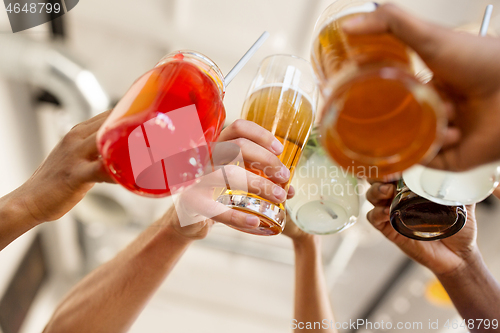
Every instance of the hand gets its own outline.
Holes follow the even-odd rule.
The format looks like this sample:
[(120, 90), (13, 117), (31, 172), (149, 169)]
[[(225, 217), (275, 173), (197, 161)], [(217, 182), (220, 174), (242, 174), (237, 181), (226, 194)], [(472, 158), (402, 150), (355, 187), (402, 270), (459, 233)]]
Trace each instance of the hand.
[(434, 74), (434, 83), (437, 89), (451, 101), (449, 115), (452, 126), (447, 131), (443, 148), (437, 156), (429, 163), (430, 167), (457, 171), (469, 169), (473, 167), (500, 159), (500, 130), (498, 126), (500, 122), (500, 63), (497, 58), (500, 51), (500, 38), (480, 37), (469, 34), (455, 32), (446, 28), (424, 22), (409, 15), (394, 5), (383, 4), (374, 12), (360, 15), (344, 23), (343, 28), (346, 33), (355, 34), (364, 34), (391, 33), (416, 51)]
[(35, 224), (59, 219), (75, 206), (93, 186), (97, 182), (114, 182), (104, 168), (97, 149), (96, 140), (96, 132), (107, 117), (111, 111), (107, 111), (75, 126), (57, 145), (29, 179), (20, 187), (9, 195), (21, 200)]
[(301, 229), (295, 224), (291, 218), (290, 214), (287, 210), (285, 230), (284, 228), (283, 234), (290, 238), (294, 243), (297, 243), (311, 241), (315, 239), (315, 238), (319, 238), (319, 236), (307, 233)]
[[(254, 215), (238, 210), (229, 208), (219, 203), (214, 200), (214, 191), (225, 186), (227, 180), (231, 185), (231, 190), (240, 190), (258, 195), (275, 203), (283, 202), (287, 197), (293, 196), (294, 192), (292, 187), (285, 191), (282, 184), (286, 183), (290, 177), (290, 173), (277, 156), (283, 152), (283, 146), (271, 133), (253, 122), (244, 120), (237, 120), (221, 132), (218, 143), (212, 147), (212, 157), (217, 167), (223, 165), (224, 175), (221, 169), (208, 173), (199, 179), (198, 183), (182, 191), (174, 202), (177, 219), (175, 229), (180, 235), (192, 239), (205, 238), (214, 222), (218, 222), (244, 229), (250, 229), (258, 227), (260, 223), (259, 218)], [(215, 162), (225, 160), (227, 156), (219, 155), (238, 155), (242, 158), (240, 165), (230, 165)], [(258, 172), (266, 176), (265, 178), (253, 172)], [(229, 161), (233, 161), (234, 156), (230, 156)]]
[(374, 183), (367, 192), (367, 199), (376, 207), (367, 213), (367, 218), (375, 228), (382, 232), (382, 234), (396, 245), (406, 254), (411, 258), (421, 264), (427, 267), (437, 275), (445, 275), (456, 271), (466, 266), (470, 260), (476, 260), (474, 255), (477, 251), (476, 237), (477, 229), (474, 210), (476, 205), (467, 206), (467, 219), (466, 224), (463, 229), (451, 237), (435, 241), (419, 241), (408, 238), (396, 232), (389, 222), (389, 207), (391, 202), (395, 195), (395, 186), (388, 183)]

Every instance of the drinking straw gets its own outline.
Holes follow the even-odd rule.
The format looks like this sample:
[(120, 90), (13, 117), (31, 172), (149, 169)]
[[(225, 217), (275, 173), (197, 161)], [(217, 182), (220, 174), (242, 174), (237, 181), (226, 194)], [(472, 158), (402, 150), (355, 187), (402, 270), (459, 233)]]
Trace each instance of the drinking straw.
[(480, 30), (479, 36), (486, 36), (490, 22), (491, 17), (493, 8), (493, 5), (490, 4), (486, 6), (486, 7), (483, 19)]
[(226, 86), (228, 85), (245, 65), (254, 54), (261, 46), (265, 41), (268, 38), (269, 34), (266, 30), (250, 48), (236, 64), (225, 77), (224, 81)]

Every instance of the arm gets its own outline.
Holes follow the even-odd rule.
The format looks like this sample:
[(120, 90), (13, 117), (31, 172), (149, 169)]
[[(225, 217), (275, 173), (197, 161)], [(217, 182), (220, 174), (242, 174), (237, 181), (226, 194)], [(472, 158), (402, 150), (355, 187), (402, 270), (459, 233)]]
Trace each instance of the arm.
[(65, 214), (80, 201), (89, 189), (97, 182), (113, 182), (104, 169), (101, 161), (98, 157), (95, 135), (97, 130), (109, 114), (109, 110), (76, 126), (58, 144), (30, 178), (16, 190), (0, 198), (0, 250), (22, 234), (40, 223), (56, 220)]
[[(237, 210), (227, 209), (221, 212), (213, 199), (214, 185), (220, 184), (214, 171), (214, 175), (210, 174), (199, 183), (190, 187), (179, 194), (176, 205), (171, 207), (164, 217), (147, 229), (133, 242), (112, 260), (97, 269), (85, 278), (73, 288), (58, 307), (45, 330), (46, 333), (61, 332), (89, 332), (96, 333), (123, 332), (127, 331), (151, 297), (171, 271), (192, 241), (206, 237), (212, 225), (216, 221), (242, 228), (257, 227), (259, 221), (247, 220), (248, 214)], [(241, 121), (226, 128), (221, 135), (221, 141), (232, 142), (239, 146), (244, 159), (254, 162), (260, 160), (262, 168), (281, 170), (282, 164), (276, 156), (282, 151), (271, 152), (274, 136), (263, 128), (249, 121)], [(270, 189), (277, 185), (265, 178), (259, 183), (248, 189), (256, 192), (272, 192)], [(274, 200), (278, 199), (268, 194), (267, 198)], [(247, 174), (250, 183), (252, 175)], [(214, 219), (206, 219), (207, 215)], [(239, 168), (245, 173), (245, 168)]]
[(484, 262), (479, 250), (476, 248), (471, 256), (466, 261), (462, 267), (451, 273), (436, 275), (450, 297), (459, 313), (466, 321), (470, 319), (489, 319), (490, 323), (493, 319), (497, 320), (499, 325), (497, 330), (485, 329), (484, 325), (479, 326), (476, 320), (474, 329), (470, 328), (472, 332), (500, 332), (500, 285), (494, 278)]
[[(296, 226), (287, 215), (287, 222), (284, 234), (292, 239), (295, 253), (295, 289), (294, 312), (294, 320), (291, 322), (295, 332), (303, 332), (301, 331), (313, 332), (336, 333), (335, 323), (324, 276), (323, 266), (321, 252), (321, 240), (320, 236), (312, 235), (305, 233)], [(301, 329), (302, 324), (311, 323), (313, 329)], [(315, 327), (313, 323), (322, 323)]]
[[(367, 199), (376, 207), (367, 214), (368, 220), (391, 241), (395, 244), (412, 259), (430, 269), (440, 281), (450, 297), (458, 311), (464, 319), (497, 319), (500, 323), (500, 286), (486, 266), (479, 251), (476, 241), (477, 228), (475, 216), (475, 205), (467, 206), (467, 222), (463, 229), (451, 237), (436, 241), (418, 241), (406, 238), (395, 231), (389, 223), (389, 206), (395, 192), (394, 185), (388, 184), (374, 183), (367, 193)], [(492, 328), (488, 330), (483, 326), (479, 327), (476, 322), (475, 328), (470, 327), (471, 332), (493, 332)], [(496, 331), (500, 333), (500, 325)]]
[(22, 199), (17, 193), (20, 190), (15, 190), (0, 199), (0, 251), (14, 240), (38, 224), (38, 221), (32, 218), (32, 217), (27, 210)]
[(56, 310), (44, 332), (93, 332), (97, 333), (126, 332), (140, 313), (146, 303), (173, 268), (193, 239), (184, 236), (177, 231), (173, 224), (178, 224), (175, 212), (172, 207), (164, 217), (152, 225), (146, 230), (132, 243), (112, 260), (101, 266), (85, 278), (71, 290)]
[[(491, 320), (496, 319), (500, 322), (500, 285), (492, 275), (488, 269), (477, 247), (475, 247), (463, 266), (451, 274), (437, 274), (438, 278), (450, 297), (463, 318), (468, 319), (487, 319)], [(494, 193), (497, 198), (500, 197), (500, 188), (497, 188)], [(491, 317), (485, 316), (490, 313)]]

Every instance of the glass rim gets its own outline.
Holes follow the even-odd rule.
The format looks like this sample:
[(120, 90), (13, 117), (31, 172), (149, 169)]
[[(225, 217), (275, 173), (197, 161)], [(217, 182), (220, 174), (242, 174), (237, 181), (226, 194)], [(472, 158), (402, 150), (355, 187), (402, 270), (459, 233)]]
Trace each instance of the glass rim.
[[(203, 61), (211, 68), (218, 77), (221, 83), (220, 89), (221, 91), (221, 95), (225, 95), (226, 87), (225, 78), (221, 70), (216, 63), (203, 53), (196, 51), (188, 49), (182, 49), (167, 53), (156, 65), (157, 66), (161, 64), (165, 63), (164, 60), (177, 54), (179, 54), (191, 56)], [(217, 82), (216, 83), (218, 86)]]
[[(312, 37), (310, 45), (310, 61), (313, 68), (313, 72), (323, 95), (327, 95), (323, 90), (322, 84), (328, 80), (324, 77), (324, 73), (318, 73), (317, 70), (319, 60), (317, 57), (315, 50), (315, 45), (316, 41), (319, 37), (324, 28), (335, 20), (335, 18), (340, 13), (332, 14), (326, 14), (333, 6), (339, 5), (339, 1), (343, 0), (336, 0), (326, 7), (321, 13), (317, 19), (314, 25), (312, 32)], [(369, 3), (377, 3), (369, 0), (355, 0), (344, 4), (340, 4), (340, 12), (346, 7), (352, 4), (353, 6), (356, 2)], [(358, 12), (354, 12), (353, 14), (358, 13), (363, 13), (363, 10)]]
[[(316, 21), (314, 25), (313, 32), (313, 42), (319, 34), (324, 26), (325, 26), (333, 21), (335, 16), (338, 16), (339, 13), (333, 14), (326, 14), (330, 9), (330, 8), (340, 4), (338, 2), (343, 0), (335, 0), (335, 1), (326, 7), (321, 13)], [(340, 5), (341, 10), (350, 5), (354, 5), (356, 2), (365, 3), (363, 4), (371, 3), (375, 4), (376, 7), (377, 5), (376, 1), (364, 0), (354, 0), (356, 1), (351, 1), (347, 3)], [(351, 14), (370, 12), (372, 11), (365, 11), (360, 10)]]
[[(291, 54), (280, 53), (276, 54), (269, 55), (265, 57), (260, 61), (259, 66), (259, 70), (266, 61), (268, 61), (273, 58), (279, 58), (281, 57), (300, 61), (300, 62), (308, 66), (311, 77), (311, 78), (315, 84), (315, 80), (314, 69), (313, 71), (312, 63), (306, 59), (296, 55)], [(319, 86), (315, 88), (319, 89)]]
[[(286, 58), (298, 61), (302, 64), (307, 66), (308, 70), (309, 77), (305, 79), (310, 81), (314, 89), (310, 92), (302, 91), (309, 100), (313, 106), (314, 112), (316, 115), (317, 110), (320, 90), (317, 84), (313, 68), (311, 62), (304, 58), (292, 54), (278, 53), (276, 54), (268, 55), (261, 60), (258, 67), (257, 72), (253, 79), (248, 92), (247, 93), (247, 98), (251, 94), (254, 81), (258, 75), (258, 74), (269, 61), (274, 58)], [(293, 64), (288, 64), (300, 70), (302, 70), (302, 67), (296, 66)]]
[(268, 60), (272, 58), (284, 57), (285, 58), (290, 58), (302, 61), (306, 63), (310, 66), (311, 64), (311, 62), (306, 59), (296, 55), (283, 53), (277, 53), (279, 54), (275, 54), (269, 55), (263, 58), (260, 63), (261, 64)]

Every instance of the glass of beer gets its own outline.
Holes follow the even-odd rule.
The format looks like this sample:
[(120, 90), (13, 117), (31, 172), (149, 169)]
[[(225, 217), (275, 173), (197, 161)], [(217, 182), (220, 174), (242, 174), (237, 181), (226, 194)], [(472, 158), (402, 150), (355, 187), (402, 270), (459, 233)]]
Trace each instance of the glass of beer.
[[(315, 82), (310, 63), (303, 59), (288, 55), (272, 55), (262, 61), (245, 100), (242, 111), (242, 118), (254, 122), (272, 132), (285, 148), (279, 157), (282, 163), (290, 170), (291, 178), (310, 134), (314, 120), (318, 95), (318, 89)], [(260, 226), (254, 229), (239, 229), (246, 232), (261, 235), (274, 235), (279, 234), (284, 230), (286, 214), (285, 203), (274, 203), (255, 195), (240, 191), (227, 189), (218, 197), (217, 201), (229, 207), (251, 213), (260, 218)], [(264, 174), (252, 169), (251, 171), (265, 178)], [(289, 182), (280, 185), (288, 191)]]
[(410, 190), (401, 178), (397, 184), (397, 194), (393, 200), (390, 209), (390, 220), (391, 224), (396, 231), (404, 236), (412, 239), (428, 241), (441, 239), (449, 237), (457, 233), (465, 226), (467, 218), (467, 211), (464, 205), (451, 206), (439, 204), (426, 199), (416, 194)]
[(307, 233), (321, 235), (333, 234), (342, 231), (356, 223), (360, 211), (359, 189), (357, 180), (334, 163), (327, 155), (320, 145), (320, 134), (315, 126), (304, 150), (303, 155), (297, 166), (294, 177), (291, 182), (295, 190), (295, 196), (287, 201), (287, 209), (294, 223), (301, 229)]
[(396, 178), (397, 174), (417, 163), (425, 161), (433, 157), (440, 147), (446, 123), (444, 104), (436, 91), (416, 78), (413, 64), (417, 58), (415, 53), (391, 34), (359, 35), (347, 35), (342, 29), (343, 22), (356, 16), (376, 10), (376, 3), (363, 1), (338, 0), (326, 9), (318, 21), (312, 48), (312, 64), (323, 95), (326, 101), (322, 114), (322, 125), (321, 129), (324, 147), (331, 157), (342, 167), (361, 177), (390, 180)]

